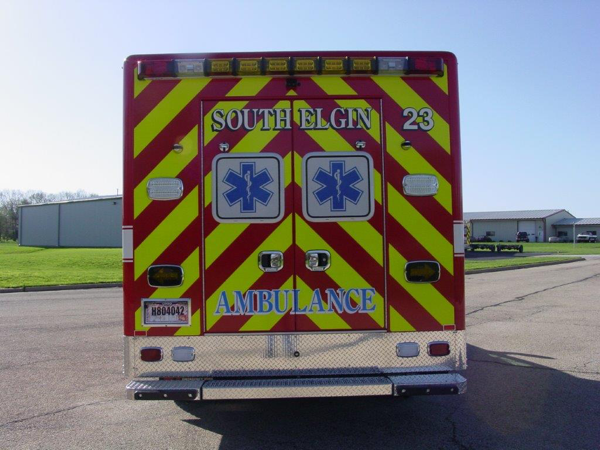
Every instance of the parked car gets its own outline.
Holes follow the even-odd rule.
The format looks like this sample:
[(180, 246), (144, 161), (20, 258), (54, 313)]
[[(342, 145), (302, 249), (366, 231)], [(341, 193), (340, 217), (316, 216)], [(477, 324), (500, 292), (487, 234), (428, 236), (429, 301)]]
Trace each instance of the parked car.
[(568, 238), (565, 236), (551, 236), (553, 237), (549, 237), (548, 242), (551, 243), (561, 243), (570, 242)]
[(576, 238), (576, 242), (581, 243), (596, 243), (597, 241), (597, 236), (588, 231), (584, 233), (578, 234)]
[(484, 235), (482, 235), (471, 240), (474, 242), (493, 242), (492, 238), (488, 236)]
[(518, 231), (516, 235), (516, 242), (530, 242), (529, 236), (527, 232), (522, 231)]

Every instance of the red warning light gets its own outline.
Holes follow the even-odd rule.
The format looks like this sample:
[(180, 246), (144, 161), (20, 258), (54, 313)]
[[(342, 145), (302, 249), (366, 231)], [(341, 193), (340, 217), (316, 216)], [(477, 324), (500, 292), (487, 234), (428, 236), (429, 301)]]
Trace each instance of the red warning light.
[(408, 60), (407, 69), (405, 73), (408, 75), (430, 75), (443, 76), (444, 72), (444, 64), (442, 58), (422, 57), (409, 57)]

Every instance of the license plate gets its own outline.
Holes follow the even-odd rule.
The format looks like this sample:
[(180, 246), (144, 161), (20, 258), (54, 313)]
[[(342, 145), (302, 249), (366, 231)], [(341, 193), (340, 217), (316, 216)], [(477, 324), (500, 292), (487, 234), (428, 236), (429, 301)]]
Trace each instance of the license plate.
[(143, 299), (144, 326), (186, 326), (190, 324), (190, 317), (189, 313), (190, 299), (164, 300), (165, 299), (155, 300)]

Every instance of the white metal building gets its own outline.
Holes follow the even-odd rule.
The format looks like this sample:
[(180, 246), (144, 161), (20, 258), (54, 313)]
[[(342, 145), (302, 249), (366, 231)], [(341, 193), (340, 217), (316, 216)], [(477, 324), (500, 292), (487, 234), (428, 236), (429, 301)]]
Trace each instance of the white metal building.
[(556, 235), (555, 224), (564, 219), (575, 219), (574, 216), (564, 209), (549, 210), (505, 211), (464, 213), (464, 218), (465, 222), (470, 229), (471, 237), (476, 238), (487, 236), (493, 241), (498, 242), (508, 242), (515, 241), (517, 232), (527, 232), (530, 242), (547, 242), (549, 237)]
[(19, 207), (19, 219), (18, 240), (20, 246), (63, 247), (121, 247), (122, 201), (122, 196), (109, 196), (96, 198), (31, 205), (23, 205)]
[(577, 234), (590, 232), (592, 235), (600, 236), (600, 218), (588, 218), (584, 219), (570, 218), (566, 218), (554, 223), (555, 232), (556, 236), (564, 237), (571, 241), (573, 240), (573, 232), (577, 237)]

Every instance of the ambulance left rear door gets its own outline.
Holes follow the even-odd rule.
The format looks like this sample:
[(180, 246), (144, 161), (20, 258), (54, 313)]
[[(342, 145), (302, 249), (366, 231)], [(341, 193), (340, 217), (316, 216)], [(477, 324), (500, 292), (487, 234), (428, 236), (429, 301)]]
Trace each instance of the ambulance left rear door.
[(294, 254), (292, 227), (293, 211), (291, 110), (289, 101), (263, 100), (203, 101), (202, 106), (202, 129), (201, 145), (203, 184), (203, 250), (202, 267), (204, 283), (204, 332), (209, 333), (291, 332), (295, 330), (295, 319), (290, 313), (293, 300)]

